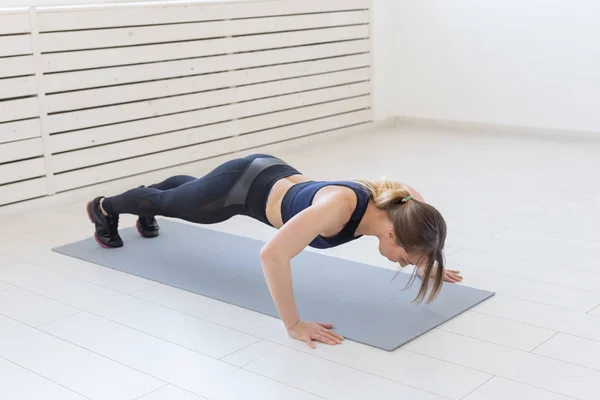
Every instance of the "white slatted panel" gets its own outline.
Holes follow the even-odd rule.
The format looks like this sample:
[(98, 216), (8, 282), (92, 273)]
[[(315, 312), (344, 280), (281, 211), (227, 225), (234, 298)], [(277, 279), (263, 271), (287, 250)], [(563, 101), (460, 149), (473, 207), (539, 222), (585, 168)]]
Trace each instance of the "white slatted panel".
[(128, 176), (181, 164), (193, 162), (201, 159), (260, 146), (273, 143), (351, 126), (363, 123), (370, 118), (370, 111), (360, 111), (352, 113), (344, 114), (260, 132), (250, 135), (244, 135), (218, 141), (201, 144), (107, 164), (57, 175), (56, 179), (57, 189), (62, 191)]
[(38, 90), (34, 74), (34, 65), (29, 9), (20, 9), (9, 12), (0, 11), (0, 205), (28, 199), (42, 195), (47, 191), (43, 180), (45, 175), (42, 143), (39, 119), (39, 106), (37, 96)]
[(0, 194), (0, 204), (23, 200), (38, 196), (40, 187), (45, 192), (45, 186), (38, 183), (30, 183), (27, 179), (38, 178), (45, 176), (41, 134), (39, 120), (39, 105), (37, 97), (38, 90), (34, 74), (34, 66), (29, 9), (20, 9), (8, 12), (0, 11)]
[[(332, 96), (348, 97), (347, 93), (355, 93), (355, 86), (350, 83), (369, 80), (369, 69), (359, 69), (285, 80), (186, 95), (93, 109), (52, 115), (48, 117), (47, 127), (50, 133), (66, 131), (139, 119), (228, 104), (316, 89), (331, 86), (347, 84), (348, 85), (331, 89)], [(357, 84), (364, 95), (369, 90), (368, 85), (364, 84)]]
[[(64, 152), (70, 150), (121, 141), (178, 130), (186, 129), (198, 126), (232, 120), (236, 118), (246, 118), (282, 110), (335, 101), (337, 99), (364, 95), (368, 89), (368, 85), (363, 83), (355, 85), (313, 91), (257, 100), (251, 102), (234, 104), (225, 106), (143, 120), (56, 135), (51, 136), (50, 146), (53, 153)], [(326, 112), (329, 106), (319, 106)], [(210, 136), (205, 140), (211, 140)]]
[(42, 157), (29, 160), (4, 164), (0, 164), (0, 185), (12, 182), (16, 182), (38, 177), (43, 177), (45, 174), (44, 161)]
[(42, 143), (41, 138), (32, 139), (0, 144), (0, 205), (8, 204), (20, 201), (27, 200), (45, 195), (47, 191), (45, 175), (45, 167), (42, 155)]
[(8, 100), (0, 102), (0, 122), (5, 122), (35, 117), (39, 114), (37, 99), (36, 97), (23, 98), (25, 99)]
[(43, 154), (42, 143), (42, 138), (36, 138), (32, 139), (0, 144), (0, 164), (15, 161), (31, 158), (38, 157)]
[[(120, 86), (61, 93), (48, 96), (47, 110), (49, 113), (95, 107), (109, 104), (130, 102), (134, 101), (216, 89), (231, 86), (244, 85), (268, 81), (332, 72), (350, 68), (368, 67), (370, 63), (370, 58), (368, 54), (361, 54), (352, 56), (303, 62), (249, 69), (229, 71), (212, 74), (186, 77), (132, 84), (125, 90)], [(227, 65), (221, 68), (229, 69)]]
[(45, 178), (34, 179), (10, 184), (0, 186), (0, 206), (21, 201), (44, 196), (46, 192)]
[[(317, 60), (331, 58), (331, 62), (336, 62), (339, 68), (352, 68), (353, 64), (347, 55), (369, 52), (369, 44), (368, 40), (353, 41), (283, 49), (261, 51), (253, 53), (235, 54), (205, 58), (171, 61), (149, 64), (128, 66), (45, 75), (44, 84), (47, 93), (51, 93), (135, 82), (147, 81), (202, 74), (218, 71), (253, 68), (266, 65), (279, 65), (311, 60)], [(362, 54), (370, 59), (368, 54)]]
[[(0, 163), (19, 160), (21, 156), (37, 151), (35, 147), (30, 150), (23, 148), (31, 142), (23, 142), (14, 146), (7, 142), (40, 135), (39, 131), (31, 133), (31, 125), (27, 126), (29, 121), (17, 121), (39, 116), (38, 105), (36, 97), (25, 97), (35, 95), (37, 91), (32, 75), (33, 71), (32, 45), (31, 41), (29, 15), (26, 8), (20, 11), (8, 12), (0, 12), (0, 65)], [(8, 167), (4, 166), (1, 171), (4, 175), (0, 178), (0, 182), (5, 183), (24, 179), (21, 174), (8, 173)], [(9, 171), (15, 171), (12, 167)]]
[(4, 79), (0, 79), (0, 100), (5, 99), (33, 95), (37, 93), (36, 81), (34, 76), (25, 76), (27, 77), (10, 78)]
[(355, 26), (269, 34), (193, 41), (141, 46), (57, 53), (51, 53), (43, 55), (44, 73), (93, 68), (114, 66), (207, 56), (231, 53), (245, 52), (294, 46), (298, 46), (337, 41), (362, 39), (369, 37), (369, 28), (365, 25)]
[[(30, 30), (30, 16), (27, 8), (22, 8), (18, 9), (10, 9), (0, 10), (0, 78), (24, 76), (33, 74), (32, 45)], [(7, 98), (2, 89), (9, 86), (3, 82), (0, 85), (0, 98)]]
[(0, 9), (0, 35), (17, 34), (21, 34), (30, 32), (30, 23), (28, 10), (26, 9), (9, 12), (4, 12)]
[(29, 75), (34, 74), (33, 56), (20, 56), (18, 57), (11, 57), (0, 59), (0, 78), (12, 77)]
[(54, 155), (53, 160), (55, 171), (60, 172), (76, 169), (82, 167), (82, 160), (85, 160), (85, 166), (96, 165), (162, 151), (252, 132), (274, 128), (281, 125), (283, 120), (287, 124), (297, 123), (355, 110), (363, 110), (369, 107), (368, 97), (365, 96), (331, 103), (327, 108), (320, 104), (303, 108), (298, 108), (212, 125), (146, 137), (121, 143), (115, 143), (104, 146), (93, 147), (77, 152), (71, 152)]
[(34, 64), (29, 9), (20, 9), (9, 12), (0, 11), (0, 206), (47, 195), (45, 166), (39, 119), (39, 105), (37, 97), (38, 90), (34, 74)]
[(284, 121), (288, 124), (300, 123), (301, 122), (354, 111), (365, 110), (370, 107), (370, 99), (368, 95), (332, 102), (324, 106), (320, 104), (299, 108), (295, 108), (262, 115), (239, 119), (232, 121), (231, 125), (231, 129), (234, 134), (244, 134), (261, 130), (276, 128)]
[(71, 32), (62, 32), (46, 33), (41, 35), (41, 52), (52, 52), (68, 50), (130, 46), (144, 44), (222, 37), (308, 29), (330, 26), (338, 26), (362, 24), (368, 24), (368, 10), (356, 11), (308, 15), (296, 15), (255, 19), (229, 20), (173, 25), (161, 25), (155, 26), (103, 29), (79, 32), (75, 35)]
[[(93, 7), (42, 9), (38, 11), (39, 42), (45, 110), (44, 128), (50, 135), (47, 144), (52, 160), (55, 188), (58, 192), (280, 141), (365, 123), (371, 120), (370, 0), (338, 0), (304, 1), (273, 0), (269, 1), (162, 4), (144, 3)], [(27, 174), (34, 174), (33, 163)]]
[(32, 53), (31, 35), (27, 34), (18, 35), (0, 36), (0, 57), (12, 56), (17, 55), (27, 55)]
[(39, 27), (41, 32), (91, 29), (96, 28), (149, 25), (245, 18), (257, 18), (265, 16), (304, 14), (366, 9), (370, 7), (371, 0), (353, 0), (287, 1), (275, 0), (271, 1), (230, 3), (220, 4), (208, 4), (200, 2), (196, 4), (182, 5), (175, 4), (155, 5), (150, 4), (130, 6), (126, 5), (120, 5), (95, 9), (83, 8), (77, 10), (59, 9), (44, 11), (40, 14)]
[(38, 118), (34, 119), (12, 122), (0, 123), (0, 143), (10, 142), (20, 140), (38, 137), (40, 137), (40, 122)]

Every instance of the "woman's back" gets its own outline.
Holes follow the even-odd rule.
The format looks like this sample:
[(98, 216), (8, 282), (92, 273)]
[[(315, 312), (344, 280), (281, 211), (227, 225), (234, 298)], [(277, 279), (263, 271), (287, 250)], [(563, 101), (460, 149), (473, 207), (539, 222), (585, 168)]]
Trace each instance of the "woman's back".
[[(291, 218), (311, 205), (318, 203), (333, 196), (353, 198), (353, 207), (355, 211), (346, 226), (333, 227), (327, 231), (321, 233), (321, 237), (316, 239), (312, 245), (319, 248), (332, 247), (348, 241), (354, 239), (354, 232), (368, 204), (369, 194), (357, 183), (350, 181), (315, 181), (304, 175), (296, 175), (280, 179), (273, 187), (267, 201), (266, 212), (270, 222), (275, 228), (279, 229)], [(334, 240), (326, 240), (330, 237)], [(340, 235), (337, 239), (333, 237)]]

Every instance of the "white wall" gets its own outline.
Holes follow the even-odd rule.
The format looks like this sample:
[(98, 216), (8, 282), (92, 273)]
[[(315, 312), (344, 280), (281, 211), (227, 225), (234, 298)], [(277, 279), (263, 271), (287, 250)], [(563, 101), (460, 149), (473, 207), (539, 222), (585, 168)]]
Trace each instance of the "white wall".
[(393, 84), (394, 72), (396, 68), (395, 61), (397, 55), (394, 49), (395, 30), (393, 17), (397, 0), (373, 0), (372, 13), (372, 29), (371, 33), (372, 37), (373, 88), (373, 111), (375, 120), (383, 120), (397, 116), (397, 107), (395, 93), (395, 85)]
[[(394, 114), (404, 116), (559, 129), (600, 132), (600, 0), (458, 0), (454, 1), (440, 0), (421, 1), (407, 0), (393, 0), (395, 9), (390, 9), (390, 1), (376, 0), (375, 33), (393, 28), (395, 44), (386, 39), (386, 45), (395, 52), (396, 60), (379, 47), (375, 47), (375, 67), (386, 78), (375, 77), (381, 95), (376, 101), (395, 99)], [(391, 59), (395, 65), (393, 71), (388, 71), (390, 65), (381, 65)], [(379, 107), (379, 113), (389, 115), (388, 107)], [(385, 87), (384, 79), (394, 90)]]

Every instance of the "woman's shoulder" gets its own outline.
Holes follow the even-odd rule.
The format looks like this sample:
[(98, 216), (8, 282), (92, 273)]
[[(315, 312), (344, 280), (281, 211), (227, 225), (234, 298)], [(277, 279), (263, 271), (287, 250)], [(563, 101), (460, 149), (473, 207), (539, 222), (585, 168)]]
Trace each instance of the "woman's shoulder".
[(356, 193), (357, 188), (352, 185), (347, 185), (339, 184), (341, 182), (336, 182), (337, 184), (327, 185), (315, 199), (315, 203), (331, 209), (335, 209), (336, 213), (343, 219), (352, 215), (359, 202), (359, 199)]

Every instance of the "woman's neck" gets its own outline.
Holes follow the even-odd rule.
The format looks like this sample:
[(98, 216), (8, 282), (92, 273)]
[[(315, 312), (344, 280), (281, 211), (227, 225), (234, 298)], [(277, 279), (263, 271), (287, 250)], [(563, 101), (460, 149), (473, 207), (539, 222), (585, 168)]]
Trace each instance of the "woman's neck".
[(390, 222), (386, 211), (379, 209), (372, 204), (370, 201), (366, 210), (356, 231), (356, 235), (373, 236), (381, 239), (392, 227), (391, 222)]

